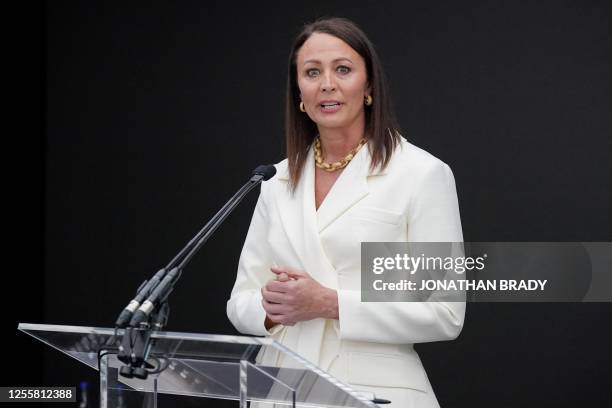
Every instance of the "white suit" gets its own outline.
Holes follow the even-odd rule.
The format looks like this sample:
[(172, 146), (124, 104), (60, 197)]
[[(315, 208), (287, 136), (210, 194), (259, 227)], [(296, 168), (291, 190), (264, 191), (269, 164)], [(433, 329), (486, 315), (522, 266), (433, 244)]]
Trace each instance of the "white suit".
[[(239, 261), (237, 278), (227, 305), (227, 314), (236, 329), (245, 334), (271, 336), (318, 366), (358, 390), (373, 391), (378, 397), (392, 400), (392, 407), (434, 407), (438, 404), (421, 362), (413, 347), (414, 343), (449, 340), (457, 337), (463, 325), (465, 302), (360, 302), (360, 241), (463, 242), (454, 177), (449, 167), (438, 159), (402, 138), (386, 169), (370, 171), (370, 152), (366, 144), (341, 173), (317, 211), (315, 207), (314, 160), (312, 147), (309, 152), (301, 178), (294, 195), (289, 193), (287, 159), (276, 164), (277, 174), (261, 186), (261, 191)], [(270, 333), (264, 328), (265, 312), (262, 306), (261, 286), (276, 276), (269, 270), (273, 265), (290, 266), (304, 270), (324, 286), (338, 290), (339, 321), (314, 320), (302, 322), (290, 327), (275, 326)], [(263, 363), (275, 356), (259, 356)]]

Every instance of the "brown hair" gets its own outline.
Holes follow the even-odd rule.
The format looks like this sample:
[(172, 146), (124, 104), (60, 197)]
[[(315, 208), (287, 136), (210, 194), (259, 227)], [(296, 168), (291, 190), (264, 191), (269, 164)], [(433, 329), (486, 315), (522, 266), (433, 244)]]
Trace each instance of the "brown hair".
[(291, 191), (294, 191), (299, 181), (309, 148), (317, 133), (316, 123), (311, 120), (307, 115), (299, 110), (300, 94), (297, 79), (297, 53), (302, 46), (313, 33), (325, 33), (336, 37), (344, 41), (365, 60), (367, 79), (371, 87), (373, 102), (371, 106), (365, 106), (365, 132), (369, 140), (369, 147), (372, 152), (371, 170), (380, 165), (383, 169), (387, 165), (395, 148), (399, 144), (401, 136), (392, 108), (390, 95), (380, 61), (371, 42), (360, 28), (353, 22), (345, 18), (325, 17), (305, 25), (294, 41), (289, 57), (289, 62), (286, 93), (285, 120), (285, 128)]

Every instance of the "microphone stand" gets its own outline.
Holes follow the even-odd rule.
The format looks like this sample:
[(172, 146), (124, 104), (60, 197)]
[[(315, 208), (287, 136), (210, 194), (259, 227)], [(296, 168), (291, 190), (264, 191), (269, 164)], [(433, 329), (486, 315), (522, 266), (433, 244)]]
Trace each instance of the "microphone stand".
[(134, 314), (124, 334), (117, 357), (121, 361), (126, 364), (119, 369), (120, 373), (123, 377), (146, 379), (149, 373), (155, 373), (163, 371), (161, 364), (153, 371), (149, 370), (155, 367), (147, 361), (152, 347), (151, 336), (154, 331), (160, 331), (167, 324), (169, 313), (168, 297), (181, 275), (184, 268), (192, 258), (248, 193), (263, 181), (272, 177), (276, 173), (275, 167), (271, 166), (259, 166), (253, 173), (251, 179), (240, 188), (213, 217), (164, 268), (155, 275), (156, 281), (147, 288), (147, 281), (141, 285), (138, 291), (145, 290), (149, 293), (144, 294), (147, 300)]

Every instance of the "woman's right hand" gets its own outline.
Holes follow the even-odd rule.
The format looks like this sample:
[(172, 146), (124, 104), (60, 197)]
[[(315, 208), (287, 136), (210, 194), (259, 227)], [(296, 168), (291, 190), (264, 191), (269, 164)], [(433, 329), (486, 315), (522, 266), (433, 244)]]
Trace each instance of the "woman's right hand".
[[(273, 321), (267, 314), (266, 316), (264, 324), (266, 330), (270, 330), (271, 328), (275, 326), (280, 323)], [(276, 276), (276, 279), (272, 279), (268, 282), (273, 281), (278, 281), (283, 282), (291, 280), (287, 273), (283, 272), (282, 272)], [(292, 323), (290, 324), (285, 324), (288, 326), (292, 326), (296, 323)], [(262, 298), (262, 303), (267, 301), (264, 299), (266, 298)], [(262, 295), (263, 293), (263, 287), (262, 289)], [(270, 302), (268, 303), (272, 303), (274, 302)]]

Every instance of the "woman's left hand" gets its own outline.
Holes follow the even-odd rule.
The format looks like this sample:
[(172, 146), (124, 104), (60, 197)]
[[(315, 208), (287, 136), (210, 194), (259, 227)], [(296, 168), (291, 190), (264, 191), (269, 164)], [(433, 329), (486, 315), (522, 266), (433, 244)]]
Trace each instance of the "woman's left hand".
[(280, 266), (271, 268), (272, 272), (280, 276), (285, 273), (290, 279), (276, 280), (270, 280), (261, 290), (263, 298), (262, 303), (268, 317), (274, 322), (286, 325), (292, 325), (298, 322), (319, 318), (338, 319), (338, 305), (337, 292), (322, 285), (311, 277), (307, 272), (292, 267)]

